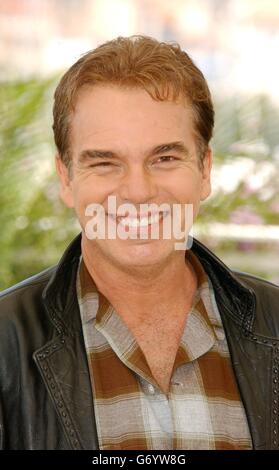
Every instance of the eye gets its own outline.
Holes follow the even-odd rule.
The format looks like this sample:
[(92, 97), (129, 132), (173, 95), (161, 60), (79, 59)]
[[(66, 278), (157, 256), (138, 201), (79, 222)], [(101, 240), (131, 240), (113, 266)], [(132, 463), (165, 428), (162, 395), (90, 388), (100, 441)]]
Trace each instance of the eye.
[(154, 162), (157, 163), (167, 163), (179, 160), (175, 157), (170, 155), (165, 155), (167, 156), (161, 156)]
[(105, 161), (103, 162), (97, 163), (89, 165), (89, 166), (93, 168), (96, 167), (103, 167), (112, 165), (112, 163), (110, 162)]

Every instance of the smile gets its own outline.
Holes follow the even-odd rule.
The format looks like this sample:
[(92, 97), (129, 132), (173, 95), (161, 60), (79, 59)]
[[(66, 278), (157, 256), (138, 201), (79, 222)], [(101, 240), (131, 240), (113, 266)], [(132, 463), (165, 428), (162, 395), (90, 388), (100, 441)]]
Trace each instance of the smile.
[(147, 227), (147, 226), (159, 223), (167, 214), (166, 212), (158, 212), (160, 213), (156, 213), (146, 216), (137, 217), (121, 216), (115, 216), (111, 214), (108, 214), (109, 218), (110, 217), (119, 224), (124, 227), (139, 228)]

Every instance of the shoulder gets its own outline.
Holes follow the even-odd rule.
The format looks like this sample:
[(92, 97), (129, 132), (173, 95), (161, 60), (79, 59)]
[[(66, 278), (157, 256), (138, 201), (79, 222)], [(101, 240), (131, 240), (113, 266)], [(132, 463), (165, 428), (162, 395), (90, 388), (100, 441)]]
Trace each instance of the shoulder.
[(50, 268), (13, 286), (0, 293), (0, 364), (1, 376), (0, 385), (3, 390), (15, 390), (19, 385), (21, 372), (20, 367), (31, 367), (32, 361), (32, 354), (37, 349), (51, 336), (51, 331), (49, 327), (49, 322), (44, 308), (42, 294), (55, 268)]
[(279, 297), (279, 286), (258, 277), (245, 273), (241, 273), (234, 273), (240, 282), (253, 292), (255, 301), (254, 331), (267, 336), (275, 338), (279, 338), (279, 317), (278, 313)]
[(56, 266), (53, 266), (16, 284), (0, 292), (0, 306), (8, 302), (9, 303), (27, 293), (31, 294), (37, 290), (45, 286), (56, 269)]
[(4, 325), (15, 325), (19, 320), (23, 320), (22, 316), (28, 313), (28, 317), (34, 317), (34, 313), (42, 308), (42, 294), (49, 280), (55, 271), (57, 267), (51, 267), (5, 290), (0, 293), (0, 331), (3, 330)]
[(265, 297), (276, 298), (278, 302), (279, 292), (279, 286), (269, 281), (251, 274), (242, 272), (234, 271), (233, 273), (235, 277), (239, 280), (239, 282), (243, 284), (247, 287), (253, 290), (257, 295)]

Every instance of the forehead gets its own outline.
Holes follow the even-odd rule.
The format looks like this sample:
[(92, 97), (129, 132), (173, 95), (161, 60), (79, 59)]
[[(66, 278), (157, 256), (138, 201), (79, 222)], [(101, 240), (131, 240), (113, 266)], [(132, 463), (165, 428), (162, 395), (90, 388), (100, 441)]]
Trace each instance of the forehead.
[(178, 141), (182, 135), (192, 134), (193, 128), (191, 107), (184, 98), (176, 101), (156, 101), (142, 88), (124, 88), (113, 85), (84, 87), (79, 93), (71, 121), (72, 144), (81, 144), (81, 141), (96, 141), (101, 143), (104, 139), (108, 141), (125, 139), (126, 141), (159, 137), (164, 133)]

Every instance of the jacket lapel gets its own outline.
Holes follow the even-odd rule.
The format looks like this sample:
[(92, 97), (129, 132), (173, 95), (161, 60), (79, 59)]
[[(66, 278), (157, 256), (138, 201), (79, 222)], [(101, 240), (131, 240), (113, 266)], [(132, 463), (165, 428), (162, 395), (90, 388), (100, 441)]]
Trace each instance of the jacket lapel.
[(70, 448), (75, 449), (87, 449), (93, 450), (98, 449), (98, 443), (93, 404), (92, 392), (87, 364), (87, 359), (83, 350), (84, 348), (81, 342), (81, 338), (77, 335), (65, 337), (61, 335), (34, 353), (33, 357), (38, 367), (60, 420), (65, 434), (69, 443)]

